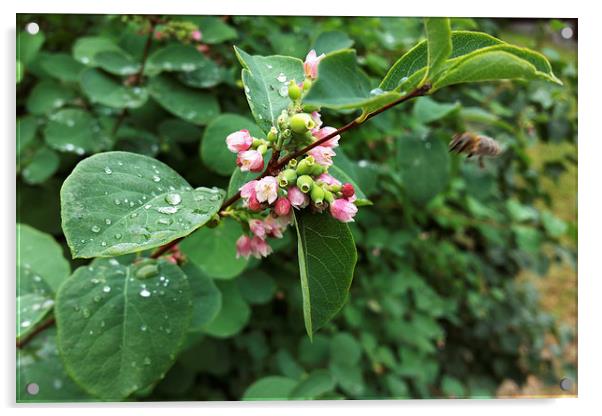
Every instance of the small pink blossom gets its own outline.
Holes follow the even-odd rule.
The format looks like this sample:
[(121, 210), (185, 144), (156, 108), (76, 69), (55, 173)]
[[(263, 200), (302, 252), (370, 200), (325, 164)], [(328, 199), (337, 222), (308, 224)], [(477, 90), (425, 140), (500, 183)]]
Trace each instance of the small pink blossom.
[(315, 130), (317, 131), (322, 125), (321, 115), (319, 112), (315, 111), (314, 110), (311, 114), (311, 116), (315, 124)]
[(322, 174), (316, 178), (316, 182), (321, 182), (327, 185), (341, 185), (341, 182), (329, 174), (328, 173), (324, 173)]
[(335, 200), (330, 206), (330, 212), (333, 217), (338, 220), (342, 222), (354, 222), (353, 218), (358, 210), (356, 206), (351, 202), (344, 198), (340, 198)]
[(236, 258), (244, 257), (247, 258), (252, 254), (252, 242), (251, 238), (243, 234), (236, 242)]
[(210, 47), (208, 45), (204, 44), (197, 44), (196, 47), (197, 51), (204, 54), (209, 52), (210, 51)]
[(304, 71), (306, 76), (313, 79), (317, 78), (318, 74), (318, 63), (326, 56), (323, 54), (317, 56), (316, 52), (313, 48), (307, 55), (304, 64)]
[(248, 150), (251, 147), (253, 140), (248, 130), (244, 129), (229, 134), (226, 138), (226, 143), (229, 150), (234, 153), (237, 153)]
[(266, 218), (264, 222), (264, 226), (266, 230), (267, 235), (271, 237), (278, 238), (283, 238), (283, 232), (290, 223), (291, 221), (291, 214), (284, 216), (275, 217), (271, 215)]
[(259, 151), (255, 150), (246, 150), (238, 153), (236, 164), (240, 167), (240, 170), (244, 172), (248, 171), (255, 172), (261, 172), (264, 167), (264, 162), (263, 157)]
[(191, 39), (195, 41), (200, 41), (202, 38), (202, 34), (200, 30), (196, 30), (191, 33)]
[(290, 213), (291, 205), (290, 201), (285, 197), (281, 197), (277, 199), (277, 200), (274, 207), (274, 212), (279, 216), (285, 216), (289, 214)]
[[(334, 127), (326, 126), (316, 130), (312, 131), (313, 136), (318, 140), (322, 139), (333, 133), (337, 130)], [(338, 147), (338, 143), (340, 139), (340, 135), (337, 135), (323, 143), (321, 143), (321, 146), (333, 148)]]
[(289, 188), (287, 196), (291, 205), (295, 208), (299, 209), (304, 208), (309, 204), (309, 196), (301, 191), (298, 187), (294, 186)]
[(264, 239), (256, 236), (252, 238), (250, 245), (251, 247), (252, 255), (256, 258), (266, 257), (272, 252), (272, 248), (267, 243)]
[(266, 234), (266, 229), (263, 221), (257, 219), (253, 219), (249, 221), (249, 226), (252, 233), (256, 236), (261, 238), (265, 238)]
[(332, 165), (332, 158), (337, 154), (329, 147), (321, 146), (317, 146), (309, 151), (308, 154), (314, 158), (316, 163), (324, 167), (328, 167)]
[(255, 187), (258, 182), (256, 179), (247, 183), (240, 188), (241, 197), (243, 200), (243, 204), (247, 207), (253, 211), (260, 211), (262, 207), (260, 202), (258, 201), (256, 196)]
[(276, 178), (272, 176), (266, 176), (258, 181), (255, 186), (255, 191), (258, 202), (267, 202), (271, 204), (277, 199), (278, 183)]

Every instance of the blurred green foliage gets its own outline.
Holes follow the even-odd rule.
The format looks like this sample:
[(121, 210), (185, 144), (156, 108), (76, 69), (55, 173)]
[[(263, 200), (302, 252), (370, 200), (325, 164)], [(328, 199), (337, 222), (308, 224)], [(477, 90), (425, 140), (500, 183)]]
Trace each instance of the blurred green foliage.
[[(526, 269), (545, 277), (553, 263), (576, 261), (576, 218), (564, 222), (554, 214), (554, 196), (542, 181), (559, 181), (566, 169), (577, 164), (576, 43), (558, 37), (558, 21), (521, 21), (486, 19), (452, 19), (452, 28), (478, 30), (544, 52), (564, 86), (539, 82), (503, 82), (454, 86), (385, 113), (344, 135), (337, 161), (375, 204), (361, 209), (352, 230), (360, 254), (348, 303), (338, 317), (308, 341), (303, 325), (296, 253), (291, 232), (276, 249), (278, 253), (263, 261), (251, 261), (237, 278), (210, 285), (221, 292), (220, 310), (210, 325), (195, 327), (173, 367), (158, 384), (141, 387), (132, 400), (213, 400), (291, 398), (381, 398), (494, 397), (503, 379), (522, 384), (530, 374), (556, 387), (560, 376), (575, 376), (576, 369), (562, 360), (562, 351), (573, 339), (575, 330), (562, 328), (539, 304), (539, 293), (531, 283), (517, 277)], [(188, 31), (196, 26), (202, 33), (195, 71), (154, 62), (163, 74), (132, 88), (129, 84), (144, 51), (146, 19), (87, 15), (18, 15), (18, 28), (36, 20), (42, 31), (36, 35), (18, 34), (17, 149), (18, 221), (54, 236), (67, 252), (60, 225), (59, 192), (63, 180), (86, 155), (113, 148), (158, 157), (185, 177), (191, 185), (228, 187), (230, 164), (202, 159), (203, 143), (224, 129), (217, 114), (229, 114), (235, 124), (251, 118), (240, 81), (240, 67), (233, 53), (233, 44), (253, 54), (303, 57), (312, 46), (320, 52), (347, 47), (355, 47), (362, 69), (377, 82), (400, 55), (424, 36), (420, 18), (337, 17), (170, 16), (179, 23), (151, 44), (150, 54), (163, 46), (188, 44)], [(64, 375), (48, 381), (37, 398), (25, 394), (26, 374), (43, 374), (44, 368), (61, 367), (50, 331), (19, 354), (18, 400), (91, 400)], [(446, 145), (454, 133), (469, 129), (496, 138), (506, 150), (499, 158), (487, 160), (482, 170), (475, 161), (448, 155)], [(572, 148), (540, 164), (533, 160), (531, 149), (542, 144)], [(324, 110), (323, 121), (338, 127), (351, 119), (352, 113)], [(174, 101), (164, 97), (175, 90), (179, 97)], [(86, 263), (72, 260), (72, 269)], [(550, 350), (548, 337), (555, 339)]]

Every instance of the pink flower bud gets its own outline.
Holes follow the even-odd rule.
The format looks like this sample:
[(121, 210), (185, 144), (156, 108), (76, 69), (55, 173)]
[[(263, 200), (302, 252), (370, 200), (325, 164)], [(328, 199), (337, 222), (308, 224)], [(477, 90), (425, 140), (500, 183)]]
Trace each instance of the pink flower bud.
[(342, 186), (341, 191), (343, 197), (348, 199), (353, 197), (355, 195), (355, 191), (353, 185), (349, 183), (346, 183)]
[(316, 182), (321, 182), (327, 185), (341, 185), (341, 182), (329, 174), (328, 173), (324, 173), (322, 174), (316, 178)]
[(311, 114), (311, 116), (316, 126), (315, 128), (316, 132), (322, 125), (321, 115), (319, 112), (315, 111), (314, 110)]
[(250, 134), (248, 130), (244, 129), (230, 134), (226, 137), (226, 143), (229, 150), (234, 153), (237, 153), (248, 150), (251, 147), (253, 139)]
[(332, 157), (336, 156), (336, 153), (329, 147), (321, 146), (317, 146), (309, 151), (308, 154), (314, 157), (316, 163), (322, 166), (327, 167), (331, 166), (333, 162), (332, 161)]
[(257, 199), (255, 195), (253, 195), (253, 196), (249, 198), (247, 206), (252, 211), (256, 211), (254, 212), (260, 211), (263, 209), (262, 205)]
[(256, 185), (258, 181), (256, 180), (252, 180), (244, 185), (240, 188), (239, 189), (241, 196), (243, 199), (247, 199), (250, 197), (255, 195), (255, 185)]
[(265, 240), (257, 236), (252, 239), (250, 244), (251, 246), (252, 255), (256, 258), (266, 257), (272, 252), (272, 248), (267, 244)]
[(255, 150), (246, 150), (238, 153), (236, 164), (240, 167), (240, 170), (244, 172), (248, 171), (255, 172), (261, 172), (264, 167), (264, 162), (263, 157), (259, 151)]
[(261, 238), (265, 238), (266, 234), (266, 229), (263, 221), (257, 219), (253, 219), (249, 221), (249, 226), (252, 233), (256, 236)]
[(351, 202), (344, 198), (340, 198), (335, 200), (330, 206), (330, 212), (333, 217), (338, 220), (342, 222), (354, 222), (353, 218), (358, 210), (356, 206)]
[(195, 41), (200, 41), (202, 37), (202, 34), (200, 30), (196, 30), (191, 33), (191, 39)]
[(301, 191), (298, 187), (294, 186), (289, 188), (287, 196), (290, 203), (293, 207), (298, 209), (306, 207), (309, 203), (309, 196)]
[(283, 238), (283, 232), (286, 228), (291, 222), (291, 214), (284, 216), (275, 217), (271, 215), (266, 218), (264, 222), (264, 226), (266, 230), (267, 235), (271, 237), (278, 238)]
[[(312, 131), (313, 136), (318, 140), (322, 139), (338, 130), (332, 127), (326, 126), (318, 130)], [(340, 135), (336, 135), (330, 139), (325, 142), (321, 144), (321, 146), (333, 148), (337, 147), (340, 139)]]
[(275, 204), (274, 211), (278, 216), (285, 216), (289, 214), (290, 212), (291, 207), (291, 203), (289, 201), (286, 197), (282, 197), (278, 198)]
[(324, 53), (317, 57), (316, 51), (312, 49), (307, 55), (304, 64), (304, 71), (306, 76), (312, 79), (317, 78), (318, 74), (318, 63), (325, 57)]
[(243, 235), (237, 240), (236, 245), (236, 258), (244, 257), (247, 258), (252, 254), (252, 249), (251, 238), (245, 235)]
[(255, 191), (258, 202), (267, 202), (271, 204), (277, 199), (278, 183), (276, 178), (272, 176), (266, 176), (258, 181), (255, 186)]
[(210, 51), (210, 47), (208, 45), (204, 44), (197, 44), (196, 47), (197, 51), (204, 54), (208, 53)]
[(160, 40), (162, 39), (164, 34), (162, 33), (164, 32), (159, 31), (155, 31), (154, 36), (156, 40)]

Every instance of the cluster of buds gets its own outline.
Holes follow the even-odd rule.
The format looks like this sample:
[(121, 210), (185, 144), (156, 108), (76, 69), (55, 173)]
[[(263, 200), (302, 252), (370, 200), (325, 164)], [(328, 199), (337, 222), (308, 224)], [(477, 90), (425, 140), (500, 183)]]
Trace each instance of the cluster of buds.
[(202, 33), (198, 27), (193, 23), (184, 21), (172, 20), (157, 27), (154, 33), (155, 39), (159, 41), (167, 40), (171, 38), (174, 38), (184, 43), (192, 43), (196, 44), (198, 50), (203, 45), (200, 43), (202, 39)]
[[(336, 135), (313, 147), (300, 157), (292, 159), (277, 171), (270, 170), (270, 175), (264, 175), (243, 185), (239, 190), (245, 214), (239, 216), (248, 232), (242, 235), (237, 242), (237, 256), (261, 258), (268, 255), (273, 251), (267, 242), (268, 237), (281, 238), (284, 230), (292, 221), (292, 210), (310, 209), (314, 212), (327, 212), (334, 218), (342, 222), (352, 222), (357, 212), (355, 189), (351, 183), (342, 183), (328, 172), (336, 155), (335, 148), (339, 146), (340, 135)], [(324, 55), (318, 56), (313, 50), (308, 54), (304, 65), (305, 79), (300, 84), (293, 80), (288, 84), (288, 91), (291, 104), (288, 109), (283, 111), (267, 136), (267, 140), (254, 138), (250, 134), (248, 130), (239, 130), (227, 136), (226, 143), (229, 150), (237, 154), (237, 164), (242, 171), (259, 172), (264, 170), (264, 155), (269, 149), (291, 153), (336, 133), (336, 128), (322, 125), (321, 115), (316, 111), (304, 113), (301, 101), (303, 93), (317, 76), (318, 64)]]

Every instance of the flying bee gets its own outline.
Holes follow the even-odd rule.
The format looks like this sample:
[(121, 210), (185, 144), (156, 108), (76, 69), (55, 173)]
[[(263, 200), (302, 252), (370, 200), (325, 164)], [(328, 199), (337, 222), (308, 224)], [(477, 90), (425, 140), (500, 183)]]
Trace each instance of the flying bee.
[(490, 137), (469, 132), (466, 132), (454, 135), (449, 145), (449, 151), (458, 153), (459, 154), (464, 153), (468, 155), (467, 157), (470, 158), (475, 155), (479, 156), (479, 163), (482, 169), (484, 167), (483, 160), (484, 156), (494, 157), (499, 155), (502, 151), (500, 144), (494, 139)]

